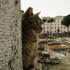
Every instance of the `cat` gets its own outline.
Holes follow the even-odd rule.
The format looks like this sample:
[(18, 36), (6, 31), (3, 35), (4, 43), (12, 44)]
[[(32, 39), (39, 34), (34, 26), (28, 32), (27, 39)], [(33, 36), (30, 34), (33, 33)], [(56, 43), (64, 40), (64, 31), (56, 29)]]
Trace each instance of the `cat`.
[(23, 65), (23, 69), (25, 70), (29, 70), (29, 67), (33, 65), (34, 65), (34, 61), (33, 61), (35, 57), (34, 54), (36, 52), (37, 46), (37, 40), (38, 34), (42, 32), (42, 22), (40, 17), (38, 16), (40, 12), (36, 14), (34, 14), (28, 18), (27, 19), (23, 19), (22, 22), (22, 53)]

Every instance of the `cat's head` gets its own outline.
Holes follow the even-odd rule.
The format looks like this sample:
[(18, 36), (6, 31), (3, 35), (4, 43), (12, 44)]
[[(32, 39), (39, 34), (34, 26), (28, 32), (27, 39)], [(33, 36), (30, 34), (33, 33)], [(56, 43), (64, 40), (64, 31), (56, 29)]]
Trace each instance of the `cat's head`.
[(42, 21), (40, 17), (38, 16), (40, 12), (36, 14), (31, 16), (25, 20), (25, 27), (29, 30), (31, 30), (35, 32), (36, 33), (40, 33), (42, 30)]

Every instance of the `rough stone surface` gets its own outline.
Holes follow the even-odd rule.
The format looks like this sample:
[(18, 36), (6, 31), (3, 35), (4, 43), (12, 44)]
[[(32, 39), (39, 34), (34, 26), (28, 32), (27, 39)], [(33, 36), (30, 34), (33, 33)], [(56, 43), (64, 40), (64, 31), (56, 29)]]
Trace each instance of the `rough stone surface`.
[(0, 0), (0, 70), (22, 70), (22, 59), (21, 61), (22, 55), (21, 56), (22, 51), (20, 50), (22, 49), (21, 45), (22, 47), (21, 40), (21, 17), (20, 19), (21, 15), (20, 0)]

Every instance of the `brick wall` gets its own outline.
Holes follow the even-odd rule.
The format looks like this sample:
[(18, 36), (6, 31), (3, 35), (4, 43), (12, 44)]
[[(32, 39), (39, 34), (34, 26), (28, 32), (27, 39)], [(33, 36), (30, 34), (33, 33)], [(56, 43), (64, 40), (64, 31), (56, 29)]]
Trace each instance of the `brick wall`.
[(21, 15), (20, 0), (0, 0), (0, 70), (22, 70), (22, 59), (21, 61), (22, 56), (21, 53), (22, 51), (21, 52), (22, 47), (20, 46), (22, 46), (21, 41), (21, 17), (20, 19)]

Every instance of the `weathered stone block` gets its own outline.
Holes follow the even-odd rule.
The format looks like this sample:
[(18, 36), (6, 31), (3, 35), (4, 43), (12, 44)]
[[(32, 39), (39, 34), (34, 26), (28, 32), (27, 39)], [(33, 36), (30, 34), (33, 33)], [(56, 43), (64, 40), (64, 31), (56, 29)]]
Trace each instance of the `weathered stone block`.
[(22, 70), (22, 53), (21, 55), (22, 50), (21, 37), (21, 11), (20, 4), (20, 0), (0, 0), (0, 70)]

